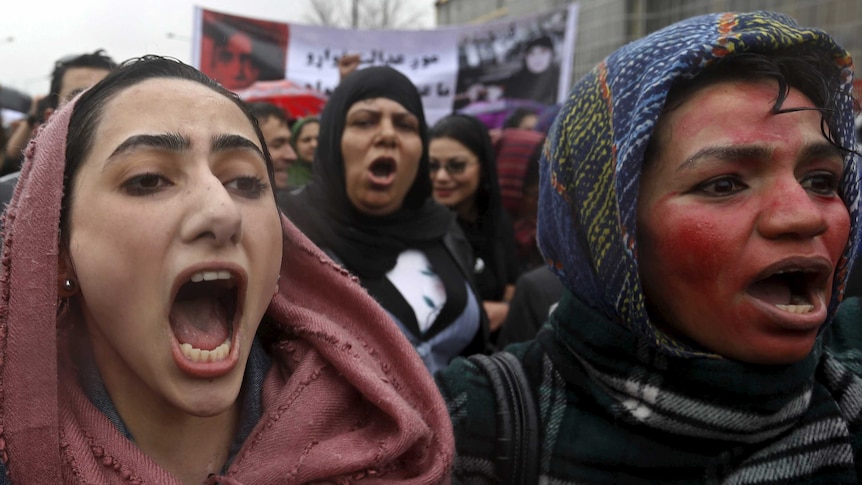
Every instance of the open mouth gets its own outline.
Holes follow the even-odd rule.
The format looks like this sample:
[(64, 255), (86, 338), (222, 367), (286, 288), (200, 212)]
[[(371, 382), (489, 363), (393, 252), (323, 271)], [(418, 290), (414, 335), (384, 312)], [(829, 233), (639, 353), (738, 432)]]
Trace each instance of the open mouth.
[(779, 309), (789, 313), (804, 314), (814, 311), (816, 306), (817, 296), (822, 292), (832, 270), (831, 265), (818, 263), (801, 266), (790, 265), (766, 272), (747, 288), (747, 293), (751, 296), (774, 306)]
[(236, 281), (232, 273), (224, 270), (218, 271), (201, 271), (193, 274), (178, 290), (170, 311), (169, 320), (175, 337), (179, 343), (182, 354), (189, 360), (196, 362), (216, 362), (226, 359), (230, 353), (234, 319), (237, 311), (238, 293)]
[(390, 183), (394, 177), (396, 169), (396, 164), (394, 159), (386, 157), (382, 158), (379, 158), (373, 161), (369, 169), (370, 177), (373, 184), (386, 185)]

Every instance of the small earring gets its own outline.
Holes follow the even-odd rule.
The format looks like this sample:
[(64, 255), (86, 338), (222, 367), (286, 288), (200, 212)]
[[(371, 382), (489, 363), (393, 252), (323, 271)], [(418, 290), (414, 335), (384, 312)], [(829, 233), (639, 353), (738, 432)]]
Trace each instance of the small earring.
[(63, 285), (64, 290), (68, 292), (73, 292), (77, 289), (77, 284), (75, 280), (68, 278), (64, 280)]

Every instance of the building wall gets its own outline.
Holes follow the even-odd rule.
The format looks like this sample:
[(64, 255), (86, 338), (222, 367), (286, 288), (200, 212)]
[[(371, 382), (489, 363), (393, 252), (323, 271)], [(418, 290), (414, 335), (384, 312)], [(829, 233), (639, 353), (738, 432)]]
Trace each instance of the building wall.
[[(602, 59), (622, 45), (682, 19), (706, 13), (728, 11), (772, 10), (792, 15), (801, 25), (818, 27), (830, 33), (852, 54), (862, 53), (862, 0), (581, 0), (572, 80), (580, 78)], [(437, 25), (451, 25), (483, 22), (521, 16), (568, 5), (571, 0), (436, 0)]]

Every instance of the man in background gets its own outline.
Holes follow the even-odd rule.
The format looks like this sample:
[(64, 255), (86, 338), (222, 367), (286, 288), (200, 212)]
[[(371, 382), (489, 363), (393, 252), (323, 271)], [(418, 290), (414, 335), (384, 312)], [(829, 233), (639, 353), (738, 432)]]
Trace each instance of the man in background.
[(272, 159), (274, 171), (274, 179), (276, 192), (281, 192), (288, 189), (288, 169), (297, 159), (296, 153), (291, 145), (291, 132), (286, 114), (280, 107), (268, 102), (253, 102), (248, 104), (260, 127), (267, 147)]
[(20, 170), (23, 159), (23, 151), (39, 124), (43, 123), (52, 113), (63, 106), (81, 92), (104, 78), (117, 64), (101, 49), (90, 54), (81, 54), (64, 57), (56, 61), (51, 76), (50, 92), (45, 96), (34, 98), (27, 118), (20, 120), (13, 124), (12, 131), (4, 151), (0, 175), (5, 175)]

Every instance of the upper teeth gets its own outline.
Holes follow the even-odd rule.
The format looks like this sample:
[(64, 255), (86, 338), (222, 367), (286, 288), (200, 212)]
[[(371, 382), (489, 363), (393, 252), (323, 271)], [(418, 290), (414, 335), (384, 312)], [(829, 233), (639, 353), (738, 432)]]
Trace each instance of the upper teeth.
[(798, 272), (799, 273), (815, 273), (816, 271), (808, 269), (788, 269), (786, 270), (780, 270), (775, 272), (774, 274), (776, 275), (781, 274)]
[(202, 271), (191, 275), (190, 279), (192, 282), (196, 282), (218, 280), (228, 280), (232, 278), (232, 274), (228, 271)]

